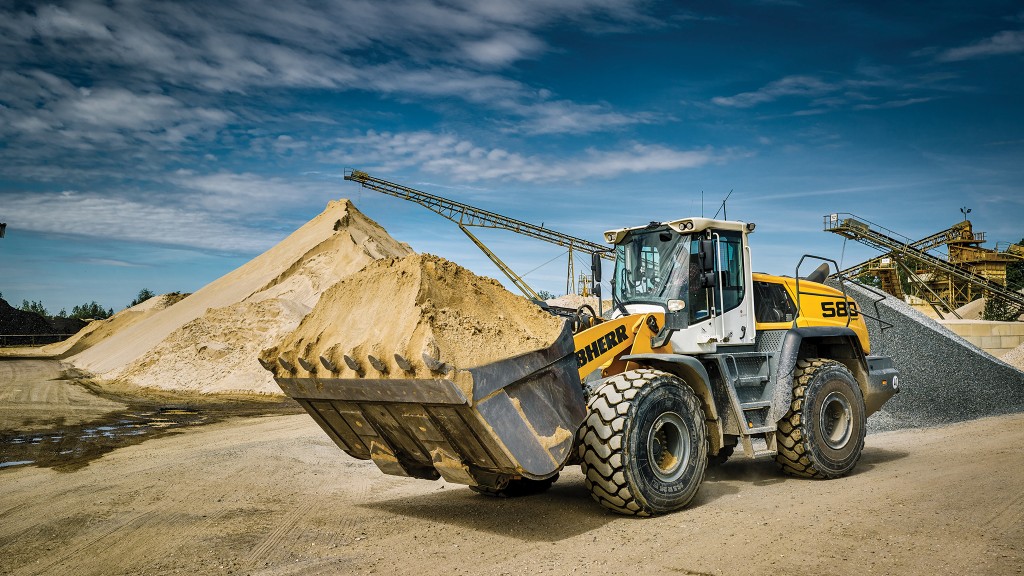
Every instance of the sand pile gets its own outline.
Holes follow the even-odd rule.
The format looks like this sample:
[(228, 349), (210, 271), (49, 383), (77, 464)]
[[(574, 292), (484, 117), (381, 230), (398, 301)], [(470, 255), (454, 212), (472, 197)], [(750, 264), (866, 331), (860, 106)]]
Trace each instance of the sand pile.
[(118, 378), (143, 387), (173, 390), (189, 390), (204, 393), (242, 392), (247, 393), (280, 394), (280, 390), (256, 360), (261, 350), (280, 339), (296, 327), (310, 309), (302, 303), (282, 298), (268, 298), (254, 302), (248, 301), (221, 308), (212, 309), (202, 316), (182, 326), (142, 357), (116, 373)]
[(178, 294), (167, 294), (152, 297), (141, 303), (121, 311), (106, 319), (92, 321), (74, 335), (66, 340), (41, 347), (41, 351), (46, 354), (58, 358), (64, 358), (77, 354), (102, 341), (119, 331), (125, 329), (181, 300), (182, 296)]
[(281, 393), (268, 374), (258, 365), (256, 352), (295, 326), (302, 314), (317, 304), (324, 289), (379, 258), (401, 257), (412, 253), (408, 246), (395, 240), (377, 224), (363, 215), (348, 200), (332, 201), (323, 212), (274, 247), (179, 302), (138, 321), (68, 359), (74, 365), (106, 379), (120, 379), (142, 386), (210, 392), (240, 391)]
[[(956, 313), (964, 320), (976, 320), (983, 319), (984, 310), (987, 302), (986, 298), (982, 297), (974, 300), (956, 309)], [(1018, 319), (1024, 322), (1024, 313)], [(1019, 291), (1024, 295), (1024, 290)]]
[(1016, 348), (1005, 354), (999, 359), (1002, 361), (1024, 372), (1024, 343)]
[[(361, 370), (369, 378), (379, 377), (382, 372), (374, 363), (395, 377), (432, 378), (424, 353), (438, 363), (431, 362), (436, 373), (439, 362), (458, 369), (473, 367), (550, 346), (560, 334), (563, 320), (545, 312), (525, 298), (510, 293), (497, 281), (479, 276), (447, 260), (431, 255), (412, 255), (402, 259), (377, 261), (330, 288), (294, 332), (260, 355), (261, 360), (274, 368), (276, 375), (287, 378), (290, 374), (277, 360), (282, 356), (302, 376), (309, 375), (308, 366), (325, 376), (333, 373), (318, 359), (323, 356), (333, 367), (334, 377), (355, 378)], [(357, 371), (344, 359), (350, 357)]]
[[(599, 302), (596, 296), (589, 296), (585, 297), (577, 294), (569, 294), (550, 299), (544, 301), (549, 305), (564, 308), (578, 309), (581, 305), (590, 305), (595, 311), (599, 310)], [(606, 312), (613, 306), (613, 302), (610, 298), (603, 301), (603, 308)]]

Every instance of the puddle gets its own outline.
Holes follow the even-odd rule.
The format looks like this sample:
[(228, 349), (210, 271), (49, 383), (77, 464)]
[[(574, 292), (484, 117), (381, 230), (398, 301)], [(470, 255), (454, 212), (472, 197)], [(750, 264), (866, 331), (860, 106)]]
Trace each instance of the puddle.
[(60, 402), (54, 402), (54, 411), (48, 412), (46, 403), (33, 401), (31, 410), (24, 414), (17, 414), (8, 407), (0, 437), (0, 470), (29, 466), (47, 467), (60, 471), (73, 471), (87, 466), (89, 462), (116, 449), (137, 444), (153, 438), (181, 433), (188, 428), (219, 422), (232, 418), (304, 413), (301, 407), (291, 399), (212, 396), (113, 386), (106, 388), (60, 367), (55, 360), (13, 360), (18, 364), (9, 369), (11, 380), (0, 382), (0, 392), (21, 391), (27, 386), (45, 386), (48, 391), (54, 387), (51, 379), (65, 382), (62, 390), (80, 397), (83, 390), (73, 388), (80, 385), (86, 394), (112, 401), (117, 410), (81, 424), (81, 417), (71, 422), (65, 421), (66, 410)]
[(115, 449), (172, 432), (176, 429), (204, 424), (221, 419), (222, 414), (213, 415), (197, 409), (191, 409), (178, 406), (166, 406), (114, 414), (105, 419), (75, 426), (64, 426), (59, 430), (42, 433), (0, 433), (0, 468), (30, 465), (56, 468), (70, 471), (86, 465), (89, 461)]
[(69, 472), (87, 466), (90, 461), (116, 449), (140, 443), (146, 440), (179, 432), (185, 428), (218, 422), (230, 417), (274, 414), (297, 413), (296, 407), (280, 404), (204, 405), (200, 408), (178, 406), (161, 406), (133, 407), (127, 411), (113, 414), (106, 418), (79, 425), (62, 425), (50, 431), (24, 433), (0, 432), (0, 469), (31, 465)]

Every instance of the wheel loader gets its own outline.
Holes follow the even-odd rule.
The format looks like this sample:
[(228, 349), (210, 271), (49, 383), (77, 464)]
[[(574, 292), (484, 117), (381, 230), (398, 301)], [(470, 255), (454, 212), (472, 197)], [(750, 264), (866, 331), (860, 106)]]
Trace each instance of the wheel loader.
[[(457, 370), (424, 353), (430, 375), (391, 370), (378, 358), (370, 358), (379, 374), (347, 373), (333, 361), (285, 351), (273, 363), (260, 359), (286, 394), (297, 400), (340, 448), (357, 459), (371, 459), (383, 473), (465, 484), (485, 495), (512, 495), (543, 491), (566, 466), (580, 465), (593, 499), (618, 514), (648, 516), (682, 509), (695, 497), (708, 466), (722, 463), (737, 451), (748, 457), (771, 457), (789, 475), (822, 479), (841, 477), (854, 469), (864, 446), (866, 419), (899, 391), (898, 373), (889, 357), (871, 354), (863, 311), (842, 291), (823, 284), (829, 270), (827, 261), (803, 278), (799, 267), (813, 255), (802, 258), (793, 277), (753, 273), (748, 238), (755, 226), (751, 223), (700, 218), (688, 218), (605, 232), (615, 254), (611, 311), (596, 311), (585, 305), (563, 324), (561, 335), (547, 348), (523, 352), (498, 362)], [(593, 290), (600, 298), (601, 260), (594, 255)], [(398, 364), (410, 362), (396, 354)]]

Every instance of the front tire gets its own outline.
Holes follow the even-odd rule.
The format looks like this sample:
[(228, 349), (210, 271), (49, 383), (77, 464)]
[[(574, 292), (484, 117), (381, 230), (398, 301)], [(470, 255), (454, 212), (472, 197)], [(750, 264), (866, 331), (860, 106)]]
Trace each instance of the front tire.
[(778, 426), (778, 449), (776, 460), (784, 472), (797, 476), (824, 479), (837, 478), (850, 472), (859, 460), (863, 449), (866, 430), (866, 417), (862, 393), (854, 377), (846, 367), (837, 361), (817, 358), (799, 361), (793, 384), (793, 397), (790, 409)]
[(607, 508), (621, 514), (646, 516), (674, 511), (687, 505), (695, 495), (703, 479), (707, 463), (707, 433), (703, 408), (692, 390), (677, 376), (651, 369), (637, 369), (607, 379), (590, 398), (588, 419), (579, 432), (579, 452), (585, 483), (594, 499)]

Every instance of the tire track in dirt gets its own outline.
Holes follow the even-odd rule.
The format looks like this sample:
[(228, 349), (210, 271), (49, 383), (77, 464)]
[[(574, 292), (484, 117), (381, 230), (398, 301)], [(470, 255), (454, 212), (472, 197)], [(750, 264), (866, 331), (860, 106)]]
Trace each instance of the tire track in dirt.
[[(332, 474), (321, 475), (322, 480), (309, 489), (296, 494), (296, 498), (303, 498), (307, 501), (292, 508), (279, 523), (248, 555), (245, 565), (248, 569), (255, 569), (261, 563), (270, 563), (286, 554), (290, 548), (284, 544), (286, 537), (294, 537), (297, 531), (301, 531), (303, 523), (309, 521), (324, 504), (325, 500), (330, 500), (332, 508), (354, 503), (365, 502), (371, 491), (375, 493), (401, 483), (391, 478), (358, 481), (344, 484), (344, 491), (339, 494), (338, 487), (339, 477)], [(331, 529), (340, 533), (348, 532), (367, 518), (356, 514), (346, 514), (331, 517)], [(330, 468), (329, 464), (321, 462), (316, 465)], [(384, 480), (384, 486), (379, 486), (380, 480)], [(278, 572), (265, 572), (270, 575)], [(272, 570), (273, 566), (265, 569)]]
[(1024, 522), (1024, 493), (1018, 493), (1016, 496), (1011, 498), (988, 518), (981, 526), (986, 529), (994, 529), (1002, 533), (1010, 529), (1015, 527), (1019, 528)]
[[(97, 535), (69, 548), (63, 548), (55, 558), (43, 566), (32, 566), (28, 568), (35, 571), (26, 573), (34, 576), (46, 574), (68, 573), (64, 571), (53, 570), (70, 559), (86, 557), (85, 552), (96, 549), (98, 544), (113, 535), (125, 529), (155, 512), (152, 510), (148, 510), (132, 516), (128, 519), (107, 528)], [(84, 570), (80, 567), (76, 567), (73, 571), (81, 574)], [(108, 546), (101, 549), (106, 549)]]
[[(268, 534), (264, 540), (251, 551), (246, 561), (245, 566), (250, 569), (254, 568), (259, 563), (267, 560), (276, 551), (280, 551), (280, 545), (286, 535), (292, 534), (299, 522), (307, 518), (313, 510), (321, 502), (315, 497), (310, 497), (307, 501), (291, 509), (277, 526)], [(312, 496), (318, 496), (322, 493), (318, 489)]]

